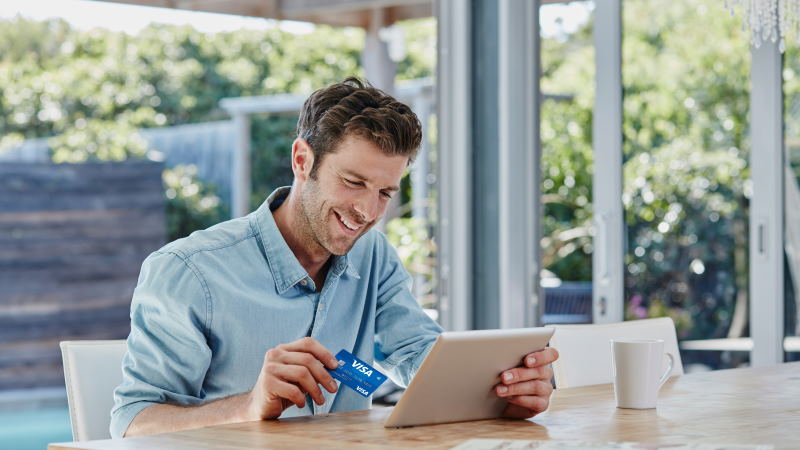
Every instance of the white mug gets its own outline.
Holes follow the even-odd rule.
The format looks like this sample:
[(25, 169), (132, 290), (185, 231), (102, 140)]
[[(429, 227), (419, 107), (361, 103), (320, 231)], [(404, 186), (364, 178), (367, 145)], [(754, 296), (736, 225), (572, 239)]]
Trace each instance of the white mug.
[[(664, 352), (664, 341), (659, 339), (611, 339), (615, 397), (618, 408), (646, 409), (655, 408), (659, 389), (669, 377), (674, 364), (674, 359), (672, 355)], [(666, 370), (663, 369), (665, 356), (669, 358)]]

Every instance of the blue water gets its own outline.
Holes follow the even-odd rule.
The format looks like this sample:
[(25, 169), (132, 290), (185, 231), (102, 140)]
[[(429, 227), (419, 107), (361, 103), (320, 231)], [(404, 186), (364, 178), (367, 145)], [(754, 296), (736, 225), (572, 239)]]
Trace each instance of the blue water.
[(49, 443), (72, 441), (72, 437), (68, 409), (64, 407), (52, 407), (37, 409), (22, 409), (18, 411), (8, 410), (0, 410), (0, 450), (40, 450), (45, 449)]

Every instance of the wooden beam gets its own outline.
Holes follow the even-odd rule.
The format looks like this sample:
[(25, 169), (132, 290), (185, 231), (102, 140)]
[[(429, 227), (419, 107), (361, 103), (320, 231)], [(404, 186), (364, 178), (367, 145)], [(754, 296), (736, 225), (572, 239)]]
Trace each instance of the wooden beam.
[(368, 28), (371, 11), (376, 8), (384, 10), (385, 22), (387, 26), (397, 21), (432, 16), (432, 0), (305, 0), (290, 1), (272, 0), (102, 0), (109, 2), (132, 5), (174, 9), (286, 20), (293, 20), (338, 26), (355, 26)]

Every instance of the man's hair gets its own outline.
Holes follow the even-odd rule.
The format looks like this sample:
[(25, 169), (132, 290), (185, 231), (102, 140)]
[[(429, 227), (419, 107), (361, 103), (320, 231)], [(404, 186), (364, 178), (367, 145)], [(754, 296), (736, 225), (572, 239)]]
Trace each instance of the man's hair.
[(422, 129), (419, 119), (410, 108), (384, 92), (354, 77), (349, 77), (343, 81), (316, 91), (305, 101), (297, 124), (297, 135), (308, 142), (314, 154), (314, 162), (310, 175), (314, 179), (325, 155), (334, 152), (339, 143), (347, 136), (356, 136), (369, 140), (382, 150), (385, 154), (407, 156), (410, 163), (414, 158), (421, 143)]

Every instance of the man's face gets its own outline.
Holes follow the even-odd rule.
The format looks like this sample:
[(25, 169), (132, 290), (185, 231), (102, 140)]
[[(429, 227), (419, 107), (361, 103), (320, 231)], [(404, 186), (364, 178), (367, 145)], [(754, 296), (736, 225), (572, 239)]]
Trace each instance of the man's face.
[(408, 157), (387, 155), (371, 142), (360, 137), (346, 136), (334, 152), (325, 155), (314, 178), (307, 177), (303, 183), (301, 199), (302, 212), (310, 238), (331, 254), (342, 255), (350, 250), (358, 238), (367, 232), (384, 214), (391, 197), (397, 194), (401, 178), (408, 163)]

